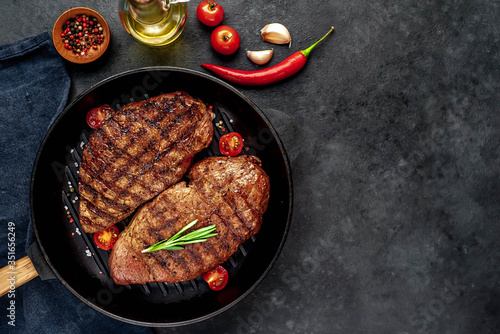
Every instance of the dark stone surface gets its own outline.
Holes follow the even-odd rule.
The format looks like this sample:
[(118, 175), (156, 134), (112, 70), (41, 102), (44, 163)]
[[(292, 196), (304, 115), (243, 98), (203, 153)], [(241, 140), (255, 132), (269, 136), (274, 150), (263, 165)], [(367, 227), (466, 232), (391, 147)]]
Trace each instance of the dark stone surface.
[(100, 12), (109, 23), (112, 35), (111, 47), (103, 59), (86, 66), (67, 65), (72, 81), (71, 99), (100, 80), (125, 70), (154, 65), (169, 65), (201, 70), (199, 63), (207, 62), (245, 69), (255, 68), (246, 58), (245, 51), (265, 49), (271, 46), (261, 41), (259, 31), (267, 23), (282, 22), (292, 33), (292, 48), (274, 46), (273, 65), (294, 51), (306, 48), (334, 25), (336, 31), (316, 49), (300, 74), (284, 82), (265, 88), (238, 88), (264, 111), (278, 131), (288, 151), (294, 179), (295, 201), (291, 229), (281, 256), (267, 278), (245, 299), (227, 312), (201, 323), (180, 328), (157, 330), (161, 333), (464, 333), (498, 333), (500, 329), (499, 217), (500, 213), (499, 99), (500, 67), (500, 2), (491, 0), (387, 1), (221, 1), (226, 11), (225, 23), (239, 31), (243, 44), (236, 56), (220, 57), (210, 49), (209, 31), (196, 20), (195, 7), (199, 1), (191, 1), (187, 25), (182, 37), (172, 45), (161, 49), (150, 48), (137, 43), (122, 29), (117, 13), (117, 1), (26, 1), (3, 0), (0, 15), (0, 45), (50, 29), (59, 15), (71, 6), (84, 5)]

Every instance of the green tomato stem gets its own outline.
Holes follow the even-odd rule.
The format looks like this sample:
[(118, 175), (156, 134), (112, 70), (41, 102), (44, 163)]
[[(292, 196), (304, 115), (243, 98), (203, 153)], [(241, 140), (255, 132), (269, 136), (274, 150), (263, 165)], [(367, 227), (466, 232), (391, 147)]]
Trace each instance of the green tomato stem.
[(334, 29), (333, 25), (330, 30), (319, 40), (308, 48), (304, 50), (300, 51), (303, 55), (307, 58), (314, 47), (326, 38)]
[(211, 0), (207, 0), (207, 1), (209, 5), (209, 10), (213, 11), (217, 6), (218, 5), (214, 2), (209, 1)]

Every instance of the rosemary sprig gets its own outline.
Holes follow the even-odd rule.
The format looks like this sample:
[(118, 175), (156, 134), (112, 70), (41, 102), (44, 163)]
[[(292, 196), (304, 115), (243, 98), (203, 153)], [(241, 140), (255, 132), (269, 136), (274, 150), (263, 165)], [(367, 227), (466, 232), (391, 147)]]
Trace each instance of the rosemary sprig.
[(216, 226), (212, 225), (201, 228), (187, 234), (181, 236), (181, 234), (193, 226), (199, 221), (196, 219), (191, 222), (170, 238), (161, 241), (143, 250), (142, 249), (142, 253), (155, 251), (164, 249), (165, 250), (178, 250), (183, 249), (183, 245), (202, 242), (206, 241), (210, 237), (216, 236), (219, 233), (214, 233)]

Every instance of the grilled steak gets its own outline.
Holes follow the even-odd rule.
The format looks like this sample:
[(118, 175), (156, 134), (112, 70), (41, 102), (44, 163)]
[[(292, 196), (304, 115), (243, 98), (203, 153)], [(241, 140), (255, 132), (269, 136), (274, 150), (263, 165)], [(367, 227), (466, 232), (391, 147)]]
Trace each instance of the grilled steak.
[(203, 102), (183, 92), (175, 92), (151, 98), (145, 101), (130, 103), (113, 114), (90, 138), (84, 150), (79, 172), (79, 183), (80, 205), (79, 210), (80, 222), (84, 231), (88, 233), (98, 232), (118, 222), (133, 213), (136, 208), (180, 180), (188, 169), (194, 155), (209, 145), (213, 137), (212, 112)]
[[(110, 255), (109, 264), (112, 277), (117, 284), (143, 284), (149, 282), (178, 282), (193, 279), (228, 259), (238, 248), (240, 244), (259, 231), (262, 221), (262, 216), (267, 208), (270, 188), (269, 178), (262, 168), (260, 160), (253, 156), (240, 156), (236, 157), (216, 157), (206, 158), (193, 166), (188, 175), (190, 179), (189, 185), (181, 182), (166, 190), (152, 201), (144, 205), (136, 214), (129, 225), (121, 234)], [(208, 238), (205, 242), (185, 245), (182, 250), (162, 250), (146, 253), (140, 251), (160, 241), (171, 237), (194, 219), (199, 220), (188, 232), (206, 226), (215, 224), (218, 235)]]

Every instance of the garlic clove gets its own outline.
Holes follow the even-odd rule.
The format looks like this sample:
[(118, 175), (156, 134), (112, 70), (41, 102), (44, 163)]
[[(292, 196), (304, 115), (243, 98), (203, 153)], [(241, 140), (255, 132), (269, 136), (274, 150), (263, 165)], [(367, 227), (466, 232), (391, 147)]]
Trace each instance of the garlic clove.
[(261, 34), (264, 41), (275, 44), (289, 44), (289, 48), (291, 45), (291, 36), (287, 28), (283, 25), (279, 23), (272, 23), (267, 25), (261, 29)]
[(256, 64), (261, 65), (265, 64), (271, 60), (273, 53), (273, 49), (269, 49), (271, 50), (253, 51), (247, 51), (247, 55), (250, 60)]

